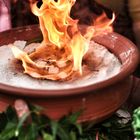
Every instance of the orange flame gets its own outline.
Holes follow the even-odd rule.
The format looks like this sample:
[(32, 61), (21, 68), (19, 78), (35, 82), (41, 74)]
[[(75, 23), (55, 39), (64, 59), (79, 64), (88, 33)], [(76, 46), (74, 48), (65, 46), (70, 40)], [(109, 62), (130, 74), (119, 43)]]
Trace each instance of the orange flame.
[[(14, 55), (16, 58), (22, 61), (25, 72), (34, 77), (38, 78), (42, 78), (54, 80), (65, 79), (70, 76), (73, 72), (78, 72), (82, 75), (82, 61), (83, 57), (87, 51), (89, 46), (89, 43), (93, 35), (98, 35), (102, 33), (104, 31), (111, 31), (112, 29), (110, 25), (111, 25), (115, 18), (114, 14), (112, 19), (104, 22), (103, 20), (106, 19), (106, 15), (104, 13), (101, 17), (97, 18), (96, 23), (95, 21), (94, 26), (91, 26), (87, 27), (86, 32), (83, 36), (78, 28), (78, 20), (74, 20), (70, 17), (70, 13), (71, 9), (75, 2), (75, 0), (57, 0), (57, 2), (54, 0), (42, 0), (42, 4), (40, 8), (37, 7), (37, 2), (32, 4), (31, 2), (31, 6), (32, 12), (39, 18), (40, 28), (42, 32), (43, 36), (43, 40), (41, 44), (38, 48), (35, 49), (37, 50), (29, 55), (26, 53), (20, 50), (15, 46), (11, 47)], [(39, 59), (40, 63), (36, 63)]]

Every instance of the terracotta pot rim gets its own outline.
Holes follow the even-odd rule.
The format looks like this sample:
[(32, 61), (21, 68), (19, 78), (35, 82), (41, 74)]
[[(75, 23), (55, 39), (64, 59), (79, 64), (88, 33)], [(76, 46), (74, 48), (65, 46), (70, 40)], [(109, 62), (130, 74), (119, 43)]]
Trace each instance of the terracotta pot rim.
[[(131, 58), (130, 56), (130, 63), (125, 67), (116, 75), (106, 80), (93, 84), (88, 85), (86, 86), (74, 88), (69, 89), (51, 90), (32, 89), (26, 88), (17, 87), (4, 84), (0, 83), (0, 90), (4, 91), (7, 94), (17, 95), (22, 96), (39, 97), (52, 97), (76, 95), (86, 92), (92, 91), (94, 90), (98, 90), (106, 87), (107, 86), (111, 86), (111, 85), (116, 83), (128, 77), (134, 71), (136, 67), (139, 62), (139, 54), (138, 50), (133, 43), (126, 38), (121, 35), (120, 35), (116, 33), (110, 33), (106, 36), (110, 36), (112, 35), (116, 36), (121, 40), (123, 40), (123, 42), (127, 42), (128, 43), (130, 48), (128, 49), (133, 49), (132, 56)], [(12, 31), (29, 28), (31, 26), (27, 26), (25, 27), (12, 29)], [(98, 44), (97, 38), (99, 37), (95, 38), (95, 42), (97, 42)], [(37, 25), (32, 25), (32, 27), (37, 27)], [(6, 32), (8, 32), (7, 30)], [(133, 56), (134, 54), (134, 58)]]

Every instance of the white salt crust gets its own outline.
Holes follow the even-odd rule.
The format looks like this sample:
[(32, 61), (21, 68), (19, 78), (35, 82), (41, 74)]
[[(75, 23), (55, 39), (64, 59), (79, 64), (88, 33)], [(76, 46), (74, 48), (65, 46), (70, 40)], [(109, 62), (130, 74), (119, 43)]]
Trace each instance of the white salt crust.
[[(102, 62), (96, 69), (96, 71), (94, 71), (90, 74), (86, 76), (73, 81), (68, 81), (62, 82), (58, 81), (42, 80), (37, 79), (33, 78), (26, 74), (25, 74), (22, 72), (15, 69), (15, 65), (12, 64), (12, 61), (15, 59), (10, 48), (6, 45), (0, 47), (0, 83), (13, 86), (15, 87), (19, 87), (33, 89), (51, 90), (51, 89), (55, 90), (62, 89), (70, 89), (78, 87), (81, 87), (97, 83), (103, 81), (112, 77), (117, 74), (120, 70), (121, 68), (121, 64), (119, 60), (118, 60), (116, 56), (110, 52), (104, 47), (92, 41), (91, 44), (94, 48), (92, 53), (98, 58), (102, 58)], [(26, 43), (26, 41), (15, 41), (14, 45), (15, 45), (21, 49), (22, 49), (25, 47)]]

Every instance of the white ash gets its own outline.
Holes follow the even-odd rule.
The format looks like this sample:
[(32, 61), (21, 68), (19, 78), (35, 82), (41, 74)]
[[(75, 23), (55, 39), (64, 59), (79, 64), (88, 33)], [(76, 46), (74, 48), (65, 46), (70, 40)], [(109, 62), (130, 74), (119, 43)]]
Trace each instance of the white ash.
[(59, 72), (59, 68), (58, 67), (50, 66), (49, 69), (49, 73), (52, 74), (57, 74)]
[[(106, 49), (105, 47), (96, 43), (92, 41), (90, 45), (91, 46), (95, 48), (93, 49), (89, 48), (89, 50), (85, 56), (84, 57), (85, 63), (92, 69), (91, 73), (85, 76), (81, 77), (76, 80), (72, 81), (66, 81), (62, 82), (58, 81), (42, 80), (37, 79), (33, 78), (19, 70), (16, 69), (14, 63), (13, 65), (13, 60), (15, 60), (15, 59), (9, 46), (7, 45), (1, 46), (0, 49), (0, 83), (17, 87), (20, 87), (34, 89), (44, 89), (49, 90), (54, 89), (52, 90), (65, 89), (69, 89), (77, 87), (81, 87), (89, 85), (103, 81), (110, 78), (114, 76), (119, 72), (121, 68), (121, 64), (117, 57)], [(24, 49), (27, 42), (23, 41), (17, 41), (13, 44), (17, 46), (21, 49)], [(59, 70), (55, 70), (54, 73), (57, 71)], [(83, 68), (84, 70), (84, 65)]]

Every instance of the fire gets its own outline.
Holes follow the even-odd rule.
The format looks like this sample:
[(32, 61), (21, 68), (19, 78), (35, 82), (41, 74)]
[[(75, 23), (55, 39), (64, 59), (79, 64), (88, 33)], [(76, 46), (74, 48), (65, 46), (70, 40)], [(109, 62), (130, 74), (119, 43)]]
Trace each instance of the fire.
[(40, 28), (43, 36), (43, 40), (41, 44), (36, 49), (33, 53), (29, 54), (12, 45), (11, 48), (14, 55), (17, 59), (21, 60), (25, 71), (24, 72), (36, 78), (48, 79), (53, 80), (59, 80), (68, 79), (73, 73), (77, 73), (82, 74), (82, 61), (84, 56), (88, 50), (90, 41), (93, 36), (101, 33), (104, 31), (112, 31), (111, 25), (114, 19), (114, 14), (112, 19), (107, 21), (103, 19), (107, 19), (105, 13), (94, 22), (94, 26), (90, 26), (86, 28), (85, 34), (81, 33), (78, 26), (78, 20), (75, 20), (70, 17), (70, 13), (71, 9), (75, 2), (75, 0), (42, 0), (42, 4), (40, 8), (38, 8), (37, 3), (31, 3), (31, 8), (33, 13), (39, 18)]

